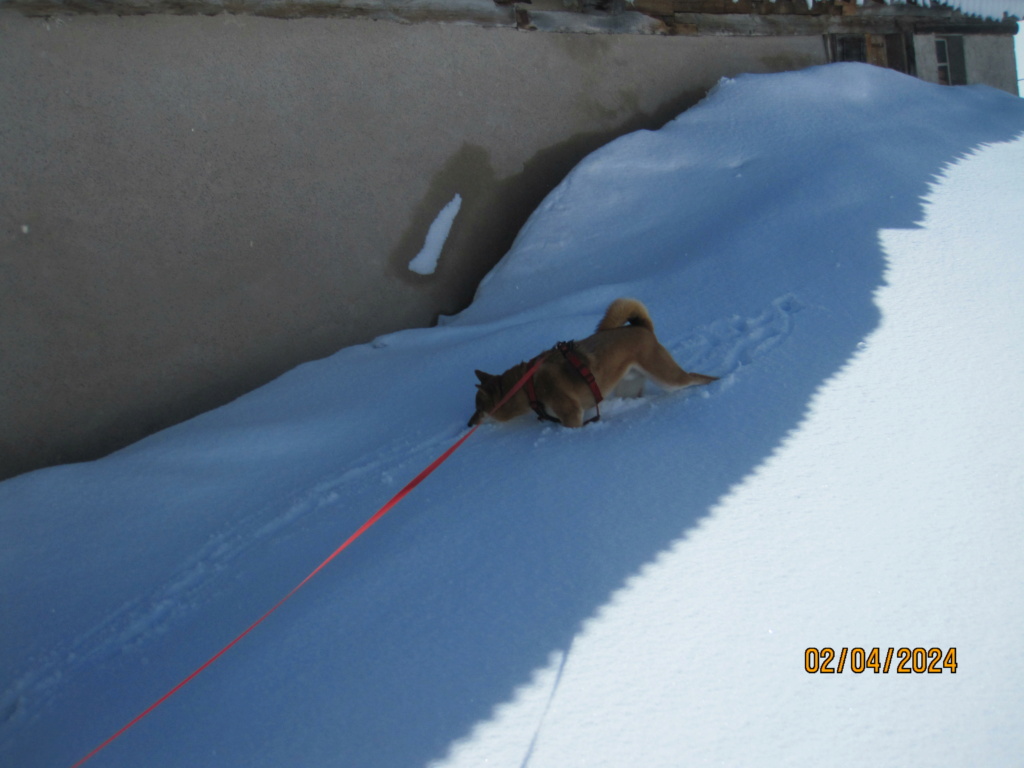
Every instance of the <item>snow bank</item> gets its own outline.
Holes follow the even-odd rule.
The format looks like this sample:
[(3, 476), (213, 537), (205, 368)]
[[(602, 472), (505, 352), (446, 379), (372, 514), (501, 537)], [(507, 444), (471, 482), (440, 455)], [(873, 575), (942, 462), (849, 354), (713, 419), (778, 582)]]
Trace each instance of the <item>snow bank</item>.
[[(95, 760), (103, 766), (314, 766), (698, 764), (1007, 765), (1024, 749), (1016, 726), (1024, 675), (1014, 644), (1021, 633), (1021, 411), (1019, 231), (1024, 101), (986, 88), (944, 88), (864, 65), (836, 65), (802, 72), (724, 80), (709, 98), (659, 131), (626, 136), (588, 157), (542, 205), (466, 311), (441, 328), (396, 333), (295, 370), (251, 395), (96, 463), (44, 470), (0, 484), (0, 763), (27, 767), (70, 764), (136, 715), (272, 605), (404, 483), (461, 434), (472, 409), (473, 368), (499, 370), (563, 339), (588, 334), (611, 298), (635, 294), (650, 307), (660, 336), (684, 366), (723, 378), (697, 391), (607, 403), (600, 423), (569, 431), (525, 419), (482, 428), (456, 456), (258, 630)], [(806, 646), (958, 647), (957, 675), (810, 675), (802, 670)]]
[[(1018, 648), (1024, 624), (1019, 552), (1024, 541), (1024, 471), (1016, 457), (1024, 454), (1024, 405), (1017, 393), (1024, 378), (1024, 328), (1018, 307), (1024, 284), (1024, 264), (1018, 256), (1024, 230), (1015, 212), (1024, 196), (1024, 140), (981, 148), (943, 173), (928, 194), (921, 228), (884, 230), (885, 282), (876, 295), (882, 321), (860, 344), (852, 360), (813, 396), (806, 418), (765, 463), (715, 503), (705, 521), (632, 577), (534, 679), (454, 748), (444, 767), (516, 763), (516, 756), (529, 754), (529, 766), (713, 765), (804, 766), (1015, 766), (1024, 746), (1019, 724), (1024, 676)], [(811, 676), (802, 670), (806, 647), (880, 648), (883, 661), (889, 647), (958, 649), (957, 675), (912, 675), (866, 672)]]

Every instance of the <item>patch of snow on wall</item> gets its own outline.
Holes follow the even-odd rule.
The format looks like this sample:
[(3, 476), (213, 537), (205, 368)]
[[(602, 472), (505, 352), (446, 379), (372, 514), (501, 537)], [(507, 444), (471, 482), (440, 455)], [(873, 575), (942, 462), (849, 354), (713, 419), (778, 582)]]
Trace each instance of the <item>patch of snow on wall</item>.
[(452, 200), (443, 208), (429, 228), (423, 247), (417, 255), (410, 261), (408, 268), (415, 273), (423, 275), (430, 275), (435, 273), (442, 250), (450, 232), (451, 227), (460, 209), (462, 200), (460, 195), (456, 194)]

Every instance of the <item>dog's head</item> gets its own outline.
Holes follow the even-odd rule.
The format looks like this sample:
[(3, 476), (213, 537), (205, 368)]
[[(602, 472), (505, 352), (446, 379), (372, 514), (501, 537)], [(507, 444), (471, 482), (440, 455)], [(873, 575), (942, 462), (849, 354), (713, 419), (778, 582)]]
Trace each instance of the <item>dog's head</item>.
[(477, 386), (477, 391), (475, 403), (475, 412), (468, 422), (468, 426), (472, 427), (478, 424), (495, 406), (499, 402), (501, 395), (500, 377), (476, 369), (475, 373), (480, 383)]

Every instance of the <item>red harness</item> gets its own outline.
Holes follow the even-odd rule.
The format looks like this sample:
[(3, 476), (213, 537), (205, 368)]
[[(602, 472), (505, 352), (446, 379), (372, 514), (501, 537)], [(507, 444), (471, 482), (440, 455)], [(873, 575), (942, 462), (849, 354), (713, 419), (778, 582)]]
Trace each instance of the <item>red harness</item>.
[[(596, 416), (583, 423), (587, 424), (600, 420), (599, 403), (604, 399), (593, 374), (583, 361), (574, 353), (574, 341), (568, 342), (558, 342), (555, 347), (576, 370), (589, 386), (595, 401)], [(526, 379), (522, 389), (527, 395), (531, 407), (538, 415), (538, 419), (562, 423), (559, 419), (547, 413), (543, 405), (537, 397), (533, 381), (533, 374)]]

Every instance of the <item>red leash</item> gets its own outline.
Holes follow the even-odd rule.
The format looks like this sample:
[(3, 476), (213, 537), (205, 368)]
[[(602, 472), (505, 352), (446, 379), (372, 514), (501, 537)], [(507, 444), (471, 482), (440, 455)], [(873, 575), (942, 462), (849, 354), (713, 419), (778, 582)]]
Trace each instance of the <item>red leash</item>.
[[(70, 767), (79, 768), (120, 737), (131, 728), (150, 714), (220, 658), (263, 622), (294, 595), (333, 560), (409, 494), (416, 487), (452, 455), (479, 427), (479, 422), (399, 491), (364, 523), (346, 540), (286, 595), (234, 639), (160, 698), (98, 746)], [(491, 411), (491, 414), (506, 403), (534, 374), (542, 363), (538, 358), (518, 382), (512, 387)]]

